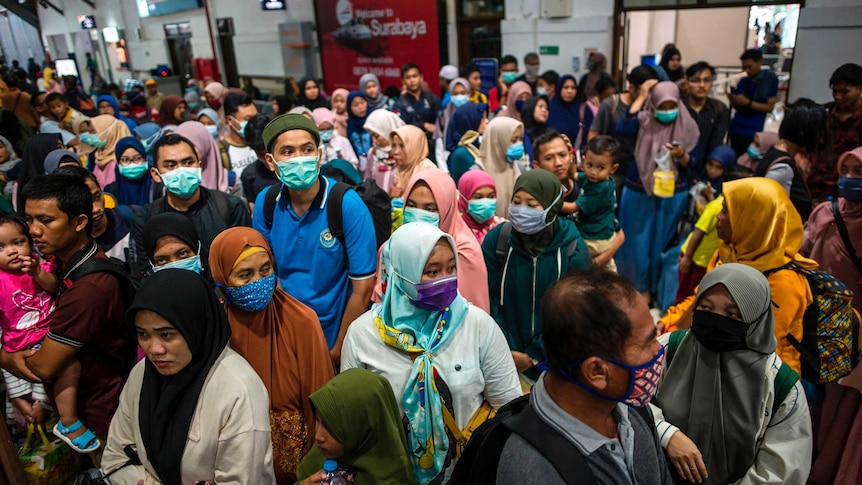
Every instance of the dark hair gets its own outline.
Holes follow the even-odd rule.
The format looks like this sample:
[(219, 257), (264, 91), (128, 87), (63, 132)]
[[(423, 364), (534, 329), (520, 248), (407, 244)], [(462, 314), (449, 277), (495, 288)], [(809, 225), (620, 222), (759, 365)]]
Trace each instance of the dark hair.
[(44, 101), (46, 104), (57, 100), (61, 101), (65, 103), (67, 102), (63, 94), (54, 92), (55, 93), (52, 93), (48, 94)]
[(532, 143), (533, 156), (534, 160), (538, 161), (539, 157), (540, 147), (549, 143), (557, 139), (563, 139), (561, 134), (557, 131), (553, 129), (548, 129), (538, 137)]
[(114, 90), (120, 91), (120, 87), (115, 83), (110, 83), (105, 86), (104, 90), (106, 93), (110, 93)]
[(599, 79), (595, 82), (595, 89), (597, 93), (601, 93), (610, 88), (619, 89), (615, 81), (611, 75), (605, 72), (602, 72)]
[(763, 52), (758, 49), (748, 49), (740, 56), (740, 60), (744, 61), (745, 60), (749, 60), (760, 61), (763, 57)]
[(781, 41), (781, 36), (777, 34), (773, 32), (773, 33), (768, 34), (766, 37), (767, 42), (771, 39), (775, 41), (773, 42), (780, 43)]
[(79, 165), (68, 165), (57, 168), (53, 173), (77, 178), (79, 180), (85, 183), (88, 179), (94, 182), (96, 186), (101, 188), (100, 183), (93, 173)]
[(24, 217), (14, 212), (0, 212), (0, 226), (7, 224), (18, 226), (22, 233), (28, 240), (31, 246), (33, 245), (32, 238), (29, 232), (29, 227)]
[(638, 297), (638, 291), (627, 278), (600, 268), (595, 267), (587, 270), (571, 273), (557, 281), (546, 291), (542, 301), (542, 337), (547, 363), (552, 370), (564, 369), (574, 362), (581, 361), (591, 356), (597, 355), (618, 360), (631, 333), (631, 322), (623, 309), (631, 304)]
[(393, 100), (398, 98), (400, 94), (400, 89), (394, 85), (390, 85), (383, 91), (386, 96)]
[(743, 165), (737, 163), (726, 169), (723, 173), (722, 178), (723, 182), (728, 182), (754, 176), (754, 171), (750, 168)]
[(249, 146), (258, 153), (266, 152), (266, 148), (263, 137), (263, 131), (265, 127), (271, 120), (271, 119), (268, 115), (258, 114), (249, 119), (248, 123), (245, 130), (245, 138), (248, 145)]
[(170, 133), (160, 138), (154, 145), (152, 149), (153, 163), (156, 167), (159, 160), (159, 151), (162, 146), (174, 146), (184, 142), (189, 147), (197, 160), (197, 153), (194, 144), (189, 140), (181, 135), (174, 133)]
[(233, 92), (226, 95), (223, 102), (224, 112), (226, 116), (231, 116), (237, 113), (240, 107), (253, 104), (253, 102), (247, 93), (237, 93)]
[(511, 55), (504, 55), (501, 59), (499, 65), (500, 66), (507, 64), (514, 63), (517, 69), (518, 65), (518, 61), (517, 58)]
[(686, 77), (689, 78), (693, 77), (702, 71), (706, 70), (710, 70), (710, 75), (714, 77), (716, 72), (714, 67), (708, 63), (704, 61), (699, 61), (687, 68), (686, 73)]
[[(556, 71), (552, 70), (548, 70), (541, 74), (539, 77), (552, 86), (556, 86), (560, 78), (560, 74)], [(576, 84), (577, 86), (577, 81)]]
[(62, 174), (52, 174), (48, 175), (40, 175), (32, 179), (24, 186), (22, 195), (24, 200), (56, 200), (60, 211), (66, 214), (70, 222), (74, 218), (80, 215), (84, 215), (88, 218), (85, 230), (87, 236), (91, 236), (92, 226), (92, 196), (85, 183), (76, 177)]
[[(42, 92), (38, 92), (38, 93), (31, 97), (30, 99), (30, 103), (33, 108), (36, 108), (38, 104), (38, 98), (42, 95), (46, 95), (47, 93)], [(46, 98), (42, 100), (42, 103), (46, 103), (47, 95)]]
[(829, 83), (831, 87), (837, 84), (845, 83), (857, 87), (862, 86), (862, 66), (854, 63), (847, 63), (842, 65), (835, 70), (830, 78)]
[(525, 64), (531, 61), (535, 60), (539, 60), (539, 56), (537, 53), (533, 52), (528, 52), (530, 53), (525, 54), (524, 59)]
[(27, 76), (27, 72), (22, 69), (20, 69), (15, 71), (15, 74), (18, 80), (22, 80), (22, 81), (26, 80)]
[(805, 149), (808, 154), (818, 153), (822, 156), (826, 156), (825, 160), (831, 159), (826, 152), (831, 148), (831, 139), (829, 131), (829, 113), (824, 107), (808, 99), (798, 99), (786, 112), (778, 133), (780, 138), (791, 142)]
[(18, 86), (18, 79), (14, 71), (9, 71), (4, 77), (3, 75), (3, 80), (9, 88), (14, 88)]
[(632, 70), (626, 77), (629, 83), (635, 86), (639, 86), (648, 80), (654, 79), (656, 80), (660, 79), (658, 73), (653, 67), (645, 65), (639, 65), (632, 69)]
[(598, 155), (602, 155), (606, 154), (615, 159), (620, 145), (613, 137), (605, 135), (599, 135), (588, 141), (588, 150), (593, 153)]
[(477, 72), (481, 72), (475, 65), (471, 64), (465, 64), (460, 67), (459, 72), (460, 77), (467, 79), (472, 73)]
[(417, 64), (413, 63), (408, 63), (404, 65), (403, 65), (400, 72), (401, 72), (401, 77), (403, 78), (409, 70), (416, 69), (421, 76), (421, 70)]

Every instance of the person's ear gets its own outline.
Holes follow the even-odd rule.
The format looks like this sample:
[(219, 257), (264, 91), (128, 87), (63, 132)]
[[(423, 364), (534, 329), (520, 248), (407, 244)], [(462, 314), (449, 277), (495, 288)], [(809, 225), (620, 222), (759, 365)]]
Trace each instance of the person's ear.
[(72, 222), (75, 232), (83, 232), (86, 228), (87, 224), (90, 218), (83, 214), (79, 214), (79, 215), (72, 218)]
[(610, 174), (616, 173), (619, 167), (619, 164), (617, 163), (613, 163), (610, 168), (609, 173)]
[(602, 391), (608, 387), (609, 383), (609, 370), (608, 363), (599, 357), (591, 356), (586, 359), (579, 367), (585, 382), (597, 390)]
[(150, 170), (150, 175), (154, 182), (159, 183), (163, 183), (162, 179), (156, 167), (151, 167)]
[(264, 159), (267, 166), (272, 172), (277, 172), (277, 167), (274, 156), (270, 153), (265, 153)]

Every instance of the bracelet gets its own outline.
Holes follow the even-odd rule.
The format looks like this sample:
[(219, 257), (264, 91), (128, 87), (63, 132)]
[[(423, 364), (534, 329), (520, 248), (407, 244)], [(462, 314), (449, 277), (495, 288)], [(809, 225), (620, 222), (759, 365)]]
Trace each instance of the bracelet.
[(539, 363), (539, 361), (537, 359), (531, 358), (531, 360), (533, 367), (537, 367)]

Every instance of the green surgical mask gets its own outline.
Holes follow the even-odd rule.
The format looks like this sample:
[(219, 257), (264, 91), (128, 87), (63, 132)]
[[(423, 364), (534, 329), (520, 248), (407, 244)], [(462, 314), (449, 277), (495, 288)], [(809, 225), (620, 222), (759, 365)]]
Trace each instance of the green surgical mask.
[(668, 124), (673, 122), (678, 117), (679, 113), (679, 107), (671, 110), (658, 110), (655, 112), (655, 116), (658, 121), (662, 123)]
[(413, 207), (406, 207), (403, 213), (404, 223), (406, 224), (412, 222), (424, 222), (432, 225), (438, 228), (440, 219), (438, 213), (428, 211)]
[(484, 223), (493, 217), (496, 210), (496, 199), (488, 198), (481, 199), (468, 200), (468, 213), (477, 223)]

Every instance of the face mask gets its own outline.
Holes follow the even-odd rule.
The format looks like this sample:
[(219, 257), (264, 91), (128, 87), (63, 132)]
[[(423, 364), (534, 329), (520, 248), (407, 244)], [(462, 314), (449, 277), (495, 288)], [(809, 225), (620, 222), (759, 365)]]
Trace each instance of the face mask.
[(425, 222), (439, 228), (439, 214), (413, 207), (406, 207), (403, 212), (404, 223), (406, 224), (412, 222)]
[[(621, 402), (634, 407), (644, 407), (650, 402), (656, 392), (662, 371), (662, 364), (665, 354), (665, 348), (663, 347), (651, 361), (639, 366), (632, 366), (606, 357), (598, 356), (600, 358), (629, 371), (629, 384), (627, 393), (620, 398), (605, 395), (581, 382), (568, 371), (561, 369), (561, 373), (566, 379), (599, 398), (611, 401)], [(547, 370), (547, 365), (543, 363), (539, 365), (539, 370)], [(569, 366), (568, 369), (580, 365), (580, 361)]]
[(145, 163), (135, 163), (123, 166), (122, 164), (118, 166), (120, 174), (123, 177), (130, 180), (137, 180), (143, 177), (147, 173), (149, 166)]
[(528, 76), (534, 77), (534, 78), (538, 76), (540, 65), (526, 65), (526, 72)]
[(275, 272), (274, 273), (250, 283), (237, 287), (224, 287), (228, 303), (248, 312), (257, 312), (262, 310), (268, 305), (272, 298), (277, 281)]
[(538, 89), (537, 87), (537, 94), (540, 96), (547, 96), (548, 94), (548, 93), (547, 89), (543, 87), (539, 87)]
[(319, 132), (321, 141), (325, 143), (329, 143), (333, 136), (334, 132), (335, 131), (331, 129), (329, 130), (322, 130)]
[(503, 81), (507, 84), (511, 84), (515, 82), (518, 76), (517, 72), (504, 72), (502, 73)]
[(192, 119), (192, 117), (190, 113), (188, 111), (184, 110), (181, 113), (181, 120), (184, 121), (188, 121)]
[(525, 148), (523, 142), (519, 141), (508, 146), (506, 152), (507, 159), (510, 163), (519, 160), (523, 157), (525, 152)]
[(234, 129), (241, 137), (245, 138), (245, 130), (248, 124), (248, 120), (240, 122), (239, 121), (240, 127), (238, 130), (234, 128)]
[(415, 305), (422, 309), (429, 311), (443, 311), (452, 303), (457, 295), (457, 275), (453, 275), (435, 279), (424, 283), (415, 284), (417, 295), (416, 299), (411, 299)]
[(191, 197), (201, 184), (201, 168), (181, 167), (160, 175), (167, 190), (180, 198), (187, 199)]
[(168, 269), (179, 269), (191, 271), (201, 275), (202, 271), (202, 267), (199, 253), (194, 256), (176, 261), (160, 266), (153, 266), (153, 271), (156, 272)]
[(522, 111), (524, 104), (524, 100), (519, 100), (515, 102), (515, 107), (518, 112)]
[(106, 142), (100, 139), (98, 135), (90, 133), (84, 133), (79, 136), (80, 141), (94, 148), (99, 149), (106, 147)]
[(671, 110), (658, 110), (654, 113), (656, 118), (659, 122), (667, 124), (673, 122), (677, 117), (680, 109), (676, 108)]
[(749, 145), (747, 148), (747, 153), (751, 159), (756, 160), (756, 159), (760, 159), (760, 151), (753, 145)]
[(550, 222), (545, 221), (550, 210), (562, 196), (562, 189), (557, 198), (551, 203), (547, 209), (541, 210), (523, 205), (510, 205), (508, 212), (510, 220), (515, 230), (520, 233), (529, 235), (536, 234), (552, 224), (556, 221), (556, 216)]
[(838, 178), (838, 191), (840, 196), (851, 202), (858, 202), (862, 201), (862, 178), (842, 177), (844, 176)]
[(279, 180), (291, 190), (305, 190), (312, 186), (315, 181), (318, 177), (319, 171), (318, 166), (319, 156), (313, 155), (311, 156), (297, 157), (282, 161), (276, 161)]
[(496, 199), (485, 198), (483, 199), (468, 200), (468, 213), (474, 220), (480, 223), (484, 223), (493, 217), (496, 209)]
[(749, 328), (748, 324), (720, 314), (694, 309), (691, 330), (696, 340), (704, 347), (713, 352), (723, 352), (747, 349), (746, 337)]
[(216, 125), (207, 125), (206, 128), (207, 132), (214, 138), (215, 138), (217, 141), (219, 137), (218, 128)]
[(386, 162), (389, 158), (390, 148), (381, 148), (374, 145), (374, 155), (378, 162)]
[(211, 99), (207, 100), (208, 105), (214, 110), (218, 111), (219, 108), (221, 108), (222, 104), (220, 100), (216, 99)]
[(189, 108), (193, 111), (196, 111), (198, 106), (198, 104), (197, 102), (193, 102), (188, 104)]
[(451, 96), (451, 101), (453, 105), (457, 108), (462, 106), (468, 102), (469, 100), (469, 96), (465, 95), (453, 95), (455, 96)]

